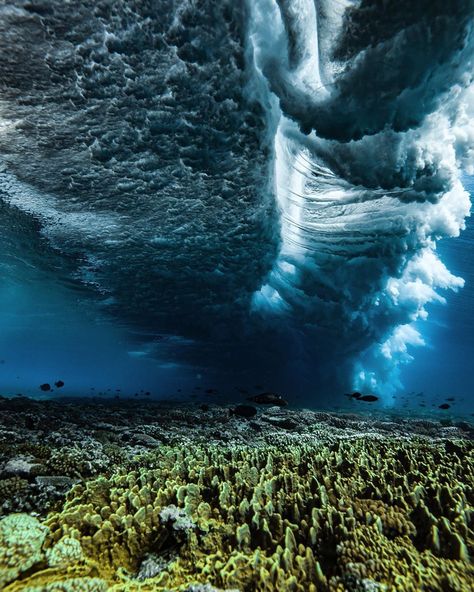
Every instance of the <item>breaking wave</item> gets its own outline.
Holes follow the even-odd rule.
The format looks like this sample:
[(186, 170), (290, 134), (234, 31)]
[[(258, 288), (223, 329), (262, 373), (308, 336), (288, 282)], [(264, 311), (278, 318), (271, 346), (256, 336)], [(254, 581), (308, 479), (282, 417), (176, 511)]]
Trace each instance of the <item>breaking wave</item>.
[[(412, 357), (412, 347), (423, 344), (418, 322), (427, 316), (430, 303), (444, 301), (444, 290), (462, 288), (463, 280), (451, 274), (436, 254), (437, 240), (458, 235), (470, 210), (469, 194), (462, 187), (462, 172), (474, 173), (473, 0), (435, 1), (252, 0), (246, 3), (181, 0), (83, 1), (76, 3), (13, 0), (0, 6), (0, 133), (2, 218), (8, 231), (8, 249), (24, 249), (14, 257), (27, 259), (70, 282), (88, 286), (105, 309), (122, 322), (170, 342), (166, 355), (201, 372), (267, 377), (269, 383), (300, 388), (311, 397), (351, 386), (386, 393), (398, 387), (398, 366)], [(44, 236), (53, 250), (47, 254), (30, 253), (34, 235)], [(35, 225), (16, 224), (19, 210), (36, 221)], [(14, 229), (28, 234), (32, 240), (13, 240)]]
[(281, 247), (272, 271), (253, 301), (260, 311), (289, 319), (307, 334), (317, 333), (316, 343), (353, 359), (353, 386), (387, 393), (398, 387), (398, 365), (411, 359), (410, 347), (424, 344), (416, 322), (427, 317), (427, 304), (445, 301), (441, 291), (463, 287), (463, 280), (451, 274), (436, 254), (436, 241), (458, 235), (470, 210), (469, 195), (460, 183), (463, 171), (472, 172), (474, 128), (473, 49), (473, 3), (466, 0), (452, 3), (428, 2), (354, 2), (263, 0), (252, 3), (251, 38), (255, 67), (265, 84), (275, 126), (273, 182), (281, 220)]

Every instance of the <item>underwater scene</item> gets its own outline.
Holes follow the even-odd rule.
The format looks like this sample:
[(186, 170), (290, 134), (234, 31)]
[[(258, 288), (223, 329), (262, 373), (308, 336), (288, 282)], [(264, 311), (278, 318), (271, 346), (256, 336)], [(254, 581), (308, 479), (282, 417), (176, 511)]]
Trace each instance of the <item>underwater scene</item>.
[(474, 187), (474, 0), (0, 0), (0, 592), (474, 592), (474, 221), (470, 218)]

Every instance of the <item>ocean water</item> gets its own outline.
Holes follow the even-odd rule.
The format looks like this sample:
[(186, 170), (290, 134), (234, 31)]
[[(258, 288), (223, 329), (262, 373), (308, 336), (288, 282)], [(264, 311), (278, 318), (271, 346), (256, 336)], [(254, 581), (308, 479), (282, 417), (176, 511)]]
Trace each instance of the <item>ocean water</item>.
[[(414, 362), (408, 364), (402, 372), (402, 380), (409, 391), (424, 391), (428, 398), (440, 403), (449, 396), (455, 396), (457, 401), (456, 409), (462, 413), (472, 414), (472, 402), (473, 378), (470, 368), (474, 353), (474, 328), (472, 310), (474, 294), (474, 258), (473, 254), (474, 236), (474, 221), (470, 216), (466, 221), (466, 228), (459, 237), (440, 242), (438, 250), (443, 259), (454, 273), (465, 280), (464, 287), (457, 292), (449, 295), (446, 304), (435, 306), (430, 315), (423, 330), (425, 345), (413, 351)], [(472, 178), (467, 178), (464, 182), (466, 189), (474, 194), (474, 184)]]
[[(320, 406), (349, 404), (342, 395), (353, 388), (377, 394), (384, 406), (406, 412), (439, 413), (438, 405), (454, 395), (453, 412), (471, 414), (472, 371), (472, 227), (468, 218), (472, 188), (473, 52), (472, 1), (388, 3), (381, 13), (373, 2), (197, 2), (162, 0), (76, 3), (14, 0), (0, 6), (0, 47), (5, 58), (0, 66), (0, 359), (0, 387), (3, 393), (44, 396), (38, 385), (63, 379), (67, 386), (51, 394), (121, 396), (148, 393), (157, 398), (185, 398), (196, 388), (218, 388), (224, 400), (235, 399), (238, 386), (278, 390), (296, 405)], [(423, 391), (423, 408), (415, 397)]]

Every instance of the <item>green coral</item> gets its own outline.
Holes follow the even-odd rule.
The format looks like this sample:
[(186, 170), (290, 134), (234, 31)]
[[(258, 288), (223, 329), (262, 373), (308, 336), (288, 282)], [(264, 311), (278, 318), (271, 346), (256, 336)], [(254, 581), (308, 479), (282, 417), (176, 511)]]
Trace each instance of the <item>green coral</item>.
[(4, 479), (0, 479), (0, 505), (5, 504), (5, 502), (9, 502), (10, 500), (19, 498), (27, 492), (29, 488), (29, 482), (25, 479), (18, 476), (12, 476)]
[(50, 567), (64, 567), (81, 561), (84, 557), (80, 543), (78, 540), (68, 537), (63, 537), (52, 549), (48, 549), (46, 553), (47, 560)]
[(106, 471), (109, 463), (107, 458), (102, 452), (102, 448), (99, 444), (91, 442), (86, 442), (81, 447), (77, 446), (64, 446), (56, 450), (52, 450), (46, 463), (48, 470), (53, 474), (65, 475), (71, 477), (90, 477)]
[(39, 586), (35, 586), (23, 588), (23, 592), (106, 592), (107, 588), (107, 585), (105, 581), (98, 578), (92, 578), (87, 577), (83, 578), (73, 578), (62, 581), (52, 583)]
[[(141, 456), (134, 470), (123, 470), (73, 486), (61, 511), (50, 514), (45, 524), (51, 529), (44, 543), (50, 567), (41, 566), (29, 576), (7, 591), (58, 590), (73, 578), (85, 583), (98, 578), (113, 592), (184, 592), (191, 589), (234, 589), (243, 592), (383, 592), (467, 592), (474, 578), (474, 568), (471, 562), (474, 550), (474, 463), (472, 442), (441, 443), (422, 440), (359, 439), (322, 444), (287, 444), (286, 448), (262, 445), (258, 447), (201, 445), (164, 447)], [(155, 558), (157, 569), (144, 564), (151, 557)], [(50, 557), (68, 557), (65, 563)]]
[(42, 545), (48, 532), (48, 528), (41, 524), (37, 519), (25, 514), (13, 514), (0, 519), (0, 588), (12, 581), (16, 579), (19, 575), (28, 570), (43, 559)]

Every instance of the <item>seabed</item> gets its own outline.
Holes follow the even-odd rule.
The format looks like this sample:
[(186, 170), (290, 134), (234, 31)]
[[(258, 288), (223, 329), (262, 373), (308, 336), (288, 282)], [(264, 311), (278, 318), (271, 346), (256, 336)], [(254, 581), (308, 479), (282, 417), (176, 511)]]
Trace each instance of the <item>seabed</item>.
[(467, 423), (383, 416), (367, 416), (265, 407), (252, 419), (230, 416), (227, 407), (133, 401), (34, 401), (26, 398), (0, 399), (0, 589), (6, 592), (174, 592), (255, 591), (340, 592), (417, 591), (468, 592), (474, 590), (474, 496), (473, 427)]

